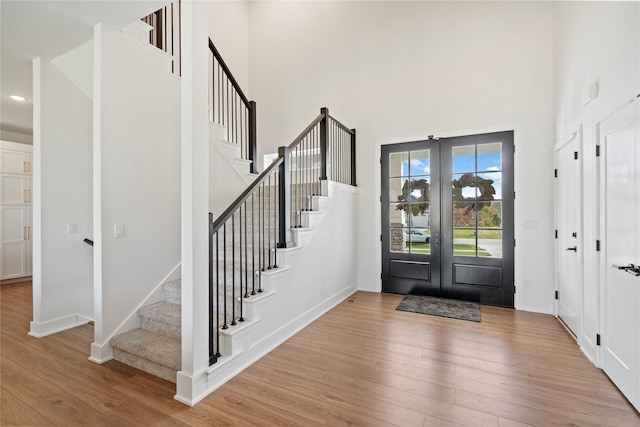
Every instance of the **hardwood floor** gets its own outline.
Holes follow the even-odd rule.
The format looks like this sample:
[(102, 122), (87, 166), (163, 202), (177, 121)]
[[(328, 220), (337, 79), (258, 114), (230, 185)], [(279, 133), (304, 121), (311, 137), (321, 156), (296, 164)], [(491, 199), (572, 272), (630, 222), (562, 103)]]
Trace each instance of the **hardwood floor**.
[(602, 372), (589, 363), (556, 319), (550, 316), (482, 306), (482, 323), (476, 323), (394, 311), (402, 296), (358, 292), (191, 409), (173, 399), (175, 385), (114, 361), (98, 365), (87, 360), (93, 333), (91, 324), (37, 340), (27, 335), (32, 314), (30, 282), (0, 286), (1, 331), (0, 352), (0, 426), (95, 426), (122, 425), (139, 426), (285, 425), (442, 426), (454, 425), (477, 426), (567, 425), (640, 426), (640, 417)]

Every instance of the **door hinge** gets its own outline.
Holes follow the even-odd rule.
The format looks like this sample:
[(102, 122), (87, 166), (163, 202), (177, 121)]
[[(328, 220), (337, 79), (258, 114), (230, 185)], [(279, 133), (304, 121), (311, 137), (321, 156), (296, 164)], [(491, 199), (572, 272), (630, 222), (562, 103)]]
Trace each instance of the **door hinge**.
[(556, 289), (555, 294), (555, 300), (558, 300), (559, 298), (559, 293)]
[(578, 158), (578, 153), (576, 150), (574, 153), (574, 160), (577, 160)]
[(600, 240), (596, 240), (596, 251), (600, 251), (601, 250), (600, 247)]
[(380, 274), (380, 278), (382, 281), (383, 277), (383, 273)]
[(556, 169), (554, 169), (554, 177), (557, 178), (558, 176), (558, 170)]
[(514, 247), (516, 247), (516, 239), (514, 239)]
[(596, 334), (596, 345), (599, 346), (601, 345), (601, 338), (600, 334)]
[(379, 200), (380, 198), (380, 202), (382, 202), (382, 196), (381, 194)]
[(558, 236), (558, 230), (555, 230), (555, 237), (557, 240)]
[(600, 155), (600, 145), (596, 145), (596, 157), (599, 157)]
[(516, 193), (514, 190), (513, 194), (513, 198), (515, 201), (516, 197)]
[(382, 233), (380, 236), (380, 240), (382, 243), (383, 238), (382, 237)]

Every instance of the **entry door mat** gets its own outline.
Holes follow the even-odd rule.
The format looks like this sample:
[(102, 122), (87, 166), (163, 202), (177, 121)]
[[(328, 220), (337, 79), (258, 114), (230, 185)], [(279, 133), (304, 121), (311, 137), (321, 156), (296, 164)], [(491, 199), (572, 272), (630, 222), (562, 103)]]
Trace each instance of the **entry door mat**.
[(403, 300), (396, 308), (396, 310), (411, 312), (477, 322), (481, 322), (480, 303), (439, 298), (435, 297), (419, 295), (407, 295)]

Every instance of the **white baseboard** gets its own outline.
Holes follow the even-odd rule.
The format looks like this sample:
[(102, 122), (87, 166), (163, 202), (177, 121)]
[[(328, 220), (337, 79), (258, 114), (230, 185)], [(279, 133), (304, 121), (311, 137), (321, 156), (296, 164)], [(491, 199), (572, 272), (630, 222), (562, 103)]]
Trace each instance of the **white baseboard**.
[(56, 333), (73, 328), (87, 324), (94, 320), (76, 313), (70, 315), (42, 322), (30, 321), (30, 330), (27, 334), (37, 338), (41, 338)]
[(308, 325), (357, 291), (357, 285), (353, 283), (283, 325), (278, 329), (264, 336), (261, 340), (251, 344), (250, 348), (239, 354), (232, 354), (229, 361), (220, 360), (219, 364), (203, 370), (192, 376), (187, 375), (181, 372), (177, 373), (177, 392), (173, 399), (190, 406), (194, 405), (248, 367), (280, 345)]
[(91, 347), (91, 355), (88, 359), (93, 362), (98, 364), (102, 364), (108, 361), (113, 359), (113, 350), (111, 346), (107, 343), (100, 345), (92, 342)]

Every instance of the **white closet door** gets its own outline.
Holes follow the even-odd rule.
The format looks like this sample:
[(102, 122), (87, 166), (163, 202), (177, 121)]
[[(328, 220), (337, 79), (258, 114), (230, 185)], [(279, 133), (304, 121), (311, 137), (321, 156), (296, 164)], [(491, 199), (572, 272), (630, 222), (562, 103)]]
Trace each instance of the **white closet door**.
[(601, 163), (600, 167), (602, 204), (601, 219), (603, 230), (604, 248), (602, 268), (603, 327), (601, 339), (602, 353), (602, 368), (631, 403), (640, 411), (640, 275), (640, 270), (635, 270), (640, 262), (640, 101), (635, 101), (600, 124)]
[(30, 189), (26, 187), (28, 184), (26, 180), (27, 179), (27, 175), (9, 174), (2, 173), (0, 176), (0, 205), (20, 205), (27, 204), (30, 197)]

